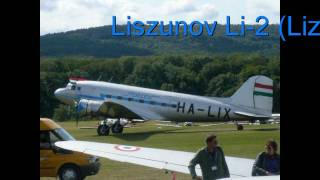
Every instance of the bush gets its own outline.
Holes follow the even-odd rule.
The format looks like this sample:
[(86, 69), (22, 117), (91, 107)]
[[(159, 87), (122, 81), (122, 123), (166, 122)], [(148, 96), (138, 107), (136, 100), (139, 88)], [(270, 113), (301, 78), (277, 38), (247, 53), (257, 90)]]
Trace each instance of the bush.
[(53, 119), (57, 120), (58, 121), (65, 121), (69, 120), (77, 118), (76, 117), (76, 115), (75, 108), (69, 105), (65, 105), (61, 104), (56, 108), (54, 110)]

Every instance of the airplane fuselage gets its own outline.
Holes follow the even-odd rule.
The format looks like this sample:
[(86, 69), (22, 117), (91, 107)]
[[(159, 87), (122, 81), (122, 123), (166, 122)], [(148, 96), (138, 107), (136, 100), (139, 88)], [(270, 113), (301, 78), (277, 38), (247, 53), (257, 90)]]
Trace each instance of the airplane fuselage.
[(122, 105), (132, 111), (139, 112), (140, 117), (146, 120), (167, 120), (179, 122), (185, 121), (194, 122), (214, 122), (219, 121), (221, 122), (233, 120), (243, 120), (243, 117), (234, 114), (234, 111), (239, 110), (239, 107), (227, 103), (228, 98), (222, 98), (216, 99), (209, 97), (205, 97), (180, 93), (164, 91), (118, 84), (104, 82), (88, 81), (78, 81), (74, 87), (69, 84), (65, 89), (69, 88), (68, 93), (64, 93), (64, 102), (71, 104), (74, 101), (80, 101), (81, 99), (85, 99), (98, 102), (110, 102)]

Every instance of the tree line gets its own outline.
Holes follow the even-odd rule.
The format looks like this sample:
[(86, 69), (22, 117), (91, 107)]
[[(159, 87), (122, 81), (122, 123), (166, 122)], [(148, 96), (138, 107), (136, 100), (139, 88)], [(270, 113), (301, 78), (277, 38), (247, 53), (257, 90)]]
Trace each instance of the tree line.
[[(218, 25), (213, 36), (208, 36), (205, 32), (203, 35), (194, 37), (189, 34), (186, 36), (170, 36), (166, 37), (160, 36), (145, 37), (123, 36), (112, 36), (112, 26), (106, 26), (84, 29), (52, 34), (48, 34), (40, 37), (40, 57), (61, 57), (82, 56), (100, 58), (113, 58), (125, 56), (134, 56), (169, 55), (174, 54), (183, 55), (187, 54), (194, 55), (217, 55), (215, 54), (227, 55), (230, 53), (257, 53), (266, 55), (266, 56), (278, 54), (280, 53), (280, 45), (278, 29), (279, 25), (270, 25), (263, 31), (269, 33), (269, 36), (265, 37), (259, 37), (255, 35), (255, 32), (247, 32), (245, 37), (225, 37), (226, 25)], [(231, 25), (230, 29), (233, 32), (239, 32), (241, 27), (238, 25)], [(116, 27), (121, 32), (126, 31), (126, 25), (120, 25)], [(256, 30), (260, 26), (254, 26)], [(158, 32), (159, 28), (153, 31)], [(181, 32), (183, 32), (183, 27), (181, 27)]]

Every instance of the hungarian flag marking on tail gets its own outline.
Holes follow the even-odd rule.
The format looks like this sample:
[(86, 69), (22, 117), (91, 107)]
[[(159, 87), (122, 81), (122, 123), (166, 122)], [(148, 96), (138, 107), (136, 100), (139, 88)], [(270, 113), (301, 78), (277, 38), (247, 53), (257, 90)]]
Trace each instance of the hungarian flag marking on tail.
[(254, 91), (253, 94), (255, 95), (262, 96), (273, 97), (273, 87), (272, 85), (268, 85), (259, 83), (255, 83)]

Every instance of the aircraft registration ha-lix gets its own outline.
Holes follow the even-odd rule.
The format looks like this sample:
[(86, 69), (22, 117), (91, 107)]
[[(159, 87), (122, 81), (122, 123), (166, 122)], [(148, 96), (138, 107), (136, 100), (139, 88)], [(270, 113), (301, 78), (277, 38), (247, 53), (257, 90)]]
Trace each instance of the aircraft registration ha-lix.
[[(264, 120), (272, 118), (273, 92), (273, 82), (270, 78), (260, 75), (250, 77), (231, 97), (220, 98), (222, 97), (207, 97), (145, 88), (99, 81), (91, 81), (83, 79), (71, 79), (65, 88), (60, 88), (55, 91), (55, 96), (61, 101), (67, 104), (76, 105), (78, 113), (90, 113), (102, 115), (106, 117), (118, 118), (119, 121), (111, 125), (103, 123), (98, 127), (98, 135), (108, 135), (110, 130), (114, 133), (122, 133), (125, 123), (120, 123), (120, 117), (130, 120), (134, 119), (151, 120), (158, 120), (178, 122), (223, 122), (232, 121), (236, 122), (246, 120)], [(238, 128), (243, 128), (237, 122)]]

